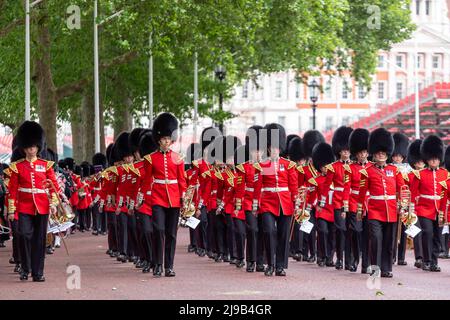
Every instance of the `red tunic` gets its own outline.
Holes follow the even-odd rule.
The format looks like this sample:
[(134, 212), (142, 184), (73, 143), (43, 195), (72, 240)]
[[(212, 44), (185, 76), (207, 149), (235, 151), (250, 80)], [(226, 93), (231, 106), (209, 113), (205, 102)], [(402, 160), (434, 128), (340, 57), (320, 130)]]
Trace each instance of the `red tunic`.
[[(327, 190), (332, 191), (331, 196), (334, 209), (339, 209), (343, 208), (344, 204), (344, 199), (348, 199), (349, 189), (349, 176), (351, 172), (349, 164), (347, 164), (341, 161), (337, 161), (333, 163), (326, 166), (327, 171), (324, 189)], [(324, 195), (322, 195), (319, 201), (325, 201)], [(333, 188), (330, 186), (333, 185)]]
[(316, 206), (315, 205), (317, 201), (317, 193), (312, 191), (316, 190), (315, 189), (315, 185), (311, 184), (310, 179), (318, 177), (320, 174), (314, 167), (312, 163), (311, 161), (308, 165), (300, 166), (297, 167), (298, 175), (298, 186), (299, 188), (303, 186), (307, 187), (308, 189), (307, 188), (306, 202), (314, 206)]
[[(312, 191), (313, 197), (315, 193), (318, 198), (325, 197), (325, 206), (323, 207), (316, 206), (316, 219), (320, 218), (329, 222), (334, 222), (334, 207), (331, 200), (329, 196), (329, 189), (325, 186), (326, 176), (322, 175), (318, 175), (316, 178), (312, 178), (308, 181), (314, 186), (314, 191)], [(310, 204), (312, 203), (307, 203)]]
[(114, 166), (107, 168), (105, 174), (104, 173), (105, 179), (100, 195), (101, 195), (101, 200), (100, 207), (106, 206), (104, 210), (106, 212), (114, 212), (116, 207), (115, 203), (116, 199), (115, 199), (118, 181), (118, 172), (117, 167)]
[[(359, 192), (361, 176), (360, 170), (367, 168), (370, 163), (368, 161), (364, 166), (357, 162), (355, 162), (350, 165), (349, 184), (350, 188), (349, 192), (345, 194), (344, 200), (348, 199), (349, 203), (349, 212), (353, 213), (357, 213), (357, 208), (359, 196)], [(366, 212), (367, 208), (367, 199), (368, 195), (366, 195), (366, 199), (363, 203), (363, 212)]]
[[(237, 218), (241, 220), (245, 220), (245, 213), (242, 207), (242, 202), (244, 194), (245, 186), (243, 179), (241, 174), (235, 170), (231, 170), (230, 168), (226, 168), (221, 174), (223, 181), (223, 190), (222, 201), (225, 213), (232, 215), (233, 218)], [(237, 204), (242, 208), (238, 211), (237, 217), (234, 213)]]
[[(60, 191), (53, 168), (53, 162), (40, 159), (38, 159), (33, 162), (23, 159), (10, 164), (11, 174), (9, 185), (9, 191), (8, 206), (12, 214), (17, 202), (17, 212), (31, 215), (42, 214), (42, 215), (49, 214), (50, 202), (47, 194), (46, 179), (50, 180), (58, 193)], [(56, 196), (52, 188), (47, 191), (52, 195), (53, 200)]]
[(237, 168), (241, 173), (244, 185), (244, 190), (245, 192), (242, 206), (244, 211), (252, 211), (253, 200), (254, 196), (254, 187), (255, 181), (257, 181), (259, 176), (256, 172), (255, 168), (252, 162), (249, 161), (237, 166)]

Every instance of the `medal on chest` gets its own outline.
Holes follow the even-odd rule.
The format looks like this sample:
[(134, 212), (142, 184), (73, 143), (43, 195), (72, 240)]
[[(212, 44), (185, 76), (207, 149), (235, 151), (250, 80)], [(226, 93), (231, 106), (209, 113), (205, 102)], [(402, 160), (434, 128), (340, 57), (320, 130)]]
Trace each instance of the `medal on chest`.
[(45, 167), (41, 165), (36, 165), (35, 170), (37, 172), (45, 172)]
[(386, 170), (386, 176), (389, 177), (394, 177), (394, 172), (391, 170)]

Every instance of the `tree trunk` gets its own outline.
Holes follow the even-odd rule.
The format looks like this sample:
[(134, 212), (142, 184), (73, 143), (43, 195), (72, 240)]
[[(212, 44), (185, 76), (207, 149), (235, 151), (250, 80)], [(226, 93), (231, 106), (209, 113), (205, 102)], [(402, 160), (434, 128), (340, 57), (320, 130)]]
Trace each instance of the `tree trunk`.
[(47, 17), (43, 16), (38, 20), (37, 27), (37, 52), (34, 59), (35, 65), (35, 71), (33, 79), (36, 86), (38, 96), (39, 116), (39, 120), (46, 133), (47, 146), (56, 152), (57, 148), (57, 127), (56, 123), (58, 103), (56, 92), (56, 88), (53, 81), (51, 66), (50, 49), (51, 43)]
[(88, 87), (83, 93), (82, 102), (82, 112), (83, 140), (83, 159), (87, 161), (91, 162), (92, 157), (95, 153), (95, 105), (93, 96), (92, 87)]
[(73, 157), (77, 163), (81, 163), (83, 154), (83, 139), (82, 132), (81, 115), (80, 108), (76, 107), (71, 110), (71, 123), (72, 139)]
[(125, 86), (119, 78), (115, 82), (116, 88), (123, 98), (123, 102), (121, 106), (115, 108), (114, 113), (114, 122), (113, 126), (114, 130), (114, 139), (123, 131), (130, 131), (132, 128), (132, 118), (131, 114), (132, 102), (131, 98), (129, 96)]

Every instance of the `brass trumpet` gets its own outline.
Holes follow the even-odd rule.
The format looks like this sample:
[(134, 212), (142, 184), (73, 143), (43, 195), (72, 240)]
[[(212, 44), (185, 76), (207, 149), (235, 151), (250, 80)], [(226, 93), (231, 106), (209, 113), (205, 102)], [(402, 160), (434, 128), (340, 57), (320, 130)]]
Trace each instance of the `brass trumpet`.
[(180, 225), (184, 227), (186, 226), (186, 221), (190, 218), (195, 214), (196, 210), (193, 200), (196, 188), (196, 186), (194, 185), (189, 185), (187, 189), (183, 198), (183, 205), (180, 211)]

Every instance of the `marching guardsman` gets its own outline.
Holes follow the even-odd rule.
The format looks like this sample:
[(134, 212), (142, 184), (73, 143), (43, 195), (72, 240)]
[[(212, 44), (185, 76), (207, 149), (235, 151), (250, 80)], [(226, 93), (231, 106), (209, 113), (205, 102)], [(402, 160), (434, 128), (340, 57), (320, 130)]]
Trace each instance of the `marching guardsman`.
[[(103, 181), (102, 171), (106, 169), (107, 163), (107, 159), (105, 155), (101, 153), (97, 153), (92, 157), (92, 161), (94, 168), (96, 174), (92, 180), (91, 184), (92, 194), (93, 199), (100, 199), (100, 194), (102, 189)], [(97, 235), (99, 234), (106, 235), (106, 215), (102, 213), (99, 213), (99, 203), (93, 200), (92, 205), (91, 203), (93, 216), (96, 221), (96, 229), (93, 230), (93, 235)]]
[[(405, 182), (411, 187), (410, 183), (412, 182), (415, 174), (413, 171), (419, 171), (425, 168), (425, 164), (421, 157), (420, 151), (420, 147), (422, 143), (422, 139), (417, 139), (411, 143), (408, 148), (408, 152), (407, 159), (408, 163), (412, 169), (408, 174), (408, 178)], [(421, 232), (415, 236), (413, 240), (415, 260), (414, 267), (421, 269), (423, 265), (423, 259), (422, 238), (422, 234)], [(420, 228), (420, 223), (418, 220), (415, 225)]]
[[(374, 163), (361, 170), (361, 177), (357, 210), (357, 219), (361, 222), (364, 208), (363, 204), (366, 200), (368, 191), (370, 195), (367, 201), (367, 213), (369, 226), (371, 262), (372, 266), (377, 266), (381, 271), (381, 277), (392, 277), (393, 252), (393, 240), (395, 228), (395, 223), (397, 220), (397, 198), (400, 198), (402, 189), (405, 185), (404, 180), (402, 175), (396, 166), (387, 163), (387, 161), (392, 154), (394, 147), (394, 143), (392, 135), (385, 128), (379, 128), (370, 133), (368, 147), (369, 154), (373, 156)], [(407, 210), (407, 205), (402, 200), (403, 210)], [(378, 271), (372, 270), (372, 274)]]
[[(440, 210), (444, 217), (444, 221), (443, 225), (448, 227), (449, 223), (449, 219), (448, 218), (450, 214), (450, 179), (448, 179), (446, 180), (447, 188), (445, 188), (444, 196), (441, 200)], [(449, 259), (449, 243), (448, 245), (449, 237), (449, 233), (441, 234), (441, 252), (438, 257), (444, 259)], [(450, 148), (447, 146), (445, 151), (444, 160), (444, 164), (446, 171), (450, 172)], [(450, 178), (450, 173), (449, 174), (449, 178)]]
[[(406, 160), (407, 156), (407, 152), (409, 144), (409, 140), (407, 136), (401, 133), (393, 133), (394, 145), (394, 151), (392, 157), (392, 164), (396, 165), (402, 174), (407, 185), (409, 180), (408, 175), (410, 171), (411, 173), (411, 168)], [(400, 222), (397, 222), (395, 237), (394, 241), (393, 258), (395, 264), (397, 253), (398, 251), (398, 257), (397, 264), (401, 266), (407, 265), (405, 258), (407, 240), (407, 236), (405, 232), (406, 228), (404, 224)]]
[[(342, 126), (335, 131), (333, 136), (332, 143), (333, 152), (338, 160), (327, 166), (327, 178), (325, 182), (325, 187), (330, 193), (331, 201), (334, 207), (335, 217), (334, 221), (336, 229), (336, 262), (335, 267), (338, 271), (343, 268), (343, 263), (345, 244), (345, 237), (348, 223), (347, 214), (349, 210), (348, 196), (349, 190), (349, 177), (351, 173), (350, 166), (350, 160), (349, 137), (353, 130), (348, 127)], [(326, 196), (322, 195), (318, 203), (319, 207), (324, 207), (326, 203)], [(345, 264), (345, 269), (350, 270), (350, 261), (346, 259)], [(347, 253), (346, 258), (350, 258)]]
[(159, 149), (151, 154), (144, 157), (144, 163), (145, 177), (141, 184), (141, 189), (145, 189), (148, 184), (153, 183), (151, 190), (151, 195), (155, 252), (153, 275), (158, 277), (162, 275), (162, 266), (164, 257), (165, 277), (171, 277), (176, 276), (173, 268), (176, 245), (177, 228), (179, 220), (180, 207), (183, 205), (182, 200), (187, 187), (185, 177), (183, 156), (171, 150), (171, 145), (177, 140), (178, 120), (171, 113), (161, 113), (154, 121), (152, 133), (155, 143), (159, 144)]
[(254, 198), (260, 201), (254, 203), (253, 211), (258, 211), (262, 214), (263, 226), (262, 230), (264, 235), (268, 266), (265, 271), (265, 276), (272, 276), (274, 271), (277, 276), (286, 276), (285, 270), (288, 266), (289, 244), (289, 234), (292, 216), (295, 210), (294, 203), (296, 203), (298, 188), (298, 180), (295, 162), (279, 157), (279, 155), (286, 150), (286, 138), (285, 129), (279, 124), (272, 123), (265, 126), (264, 128), (267, 134), (267, 159), (255, 164), (256, 169), (260, 171), (260, 178), (255, 184), (255, 193)]
[(422, 269), (425, 271), (440, 272), (440, 268), (438, 265), (440, 238), (444, 221), (443, 213), (440, 209), (441, 199), (444, 195), (447, 187), (448, 171), (438, 166), (443, 162), (444, 150), (444, 146), (442, 140), (433, 134), (424, 139), (420, 147), (421, 157), (428, 167), (419, 171), (414, 171), (414, 177), (410, 183), (411, 199), (414, 210), (418, 217), (422, 234), (423, 264)]
[(88, 179), (90, 175), (90, 168), (88, 163), (84, 162), (78, 167), (75, 168), (79, 171), (75, 173), (80, 176), (81, 180), (79, 180), (77, 187), (78, 198), (77, 209), (79, 220), (79, 229), (82, 233), (88, 230), (90, 226), (88, 224), (88, 218), (87, 220), (88, 210), (89, 206), (92, 201), (91, 194), (88, 182)]
[(320, 172), (315, 178), (310, 178), (309, 183), (313, 186), (314, 190), (310, 192), (320, 199), (325, 198), (325, 206), (318, 206), (316, 201), (311, 200), (316, 197), (310, 197), (308, 205), (305, 209), (309, 215), (311, 207), (316, 206), (316, 216), (318, 235), (318, 253), (317, 262), (319, 267), (329, 266), (333, 266), (334, 242), (335, 229), (334, 218), (334, 207), (329, 196), (330, 195), (329, 190), (325, 183), (327, 176), (327, 166), (335, 161), (335, 157), (332, 148), (329, 144), (323, 142), (318, 144), (313, 148), (312, 155), (312, 162), (317, 171)]
[[(306, 160), (306, 165), (297, 167), (298, 175), (298, 186), (301, 187), (303, 186), (307, 188), (306, 201), (308, 203), (315, 203), (317, 200), (316, 195), (311, 192), (314, 191), (314, 186), (309, 183), (310, 179), (319, 175), (319, 172), (315, 168), (312, 162), (312, 151), (315, 145), (321, 142), (325, 142), (324, 136), (318, 130), (308, 130), (304, 135), (302, 141), (302, 147)], [(316, 253), (317, 249), (316, 242), (316, 228), (315, 209), (313, 206), (310, 210), (310, 218), (309, 220), (314, 226), (309, 235), (301, 231), (300, 232), (300, 237), (303, 238), (303, 248), (302, 250), (303, 260), (312, 263), (316, 261)]]
[(369, 239), (367, 215), (367, 195), (363, 205), (363, 214), (362, 221), (358, 221), (356, 218), (357, 207), (359, 195), (359, 189), (361, 177), (360, 169), (366, 169), (369, 164), (368, 159), (368, 146), (369, 132), (367, 129), (357, 128), (350, 134), (349, 141), (350, 152), (355, 161), (350, 164), (350, 170), (349, 181), (350, 191), (347, 196), (349, 205), (349, 212), (347, 216), (347, 222), (346, 247), (348, 251), (350, 264), (349, 271), (356, 272), (359, 262), (361, 251), (362, 255), (362, 267), (361, 271), (364, 275), (369, 272), (370, 263), (369, 250)]
[[(56, 180), (52, 162), (40, 159), (38, 155), (45, 143), (45, 135), (43, 129), (38, 123), (31, 121), (25, 121), (19, 128), (16, 137), (17, 147), (24, 152), (26, 157), (10, 164), (11, 174), (9, 185), (8, 214), (9, 220), (13, 220), (17, 207), (18, 219), (18, 231), (21, 235), (21, 267), (20, 280), (27, 280), (30, 271), (34, 281), (41, 282), (45, 281), (44, 272), (45, 246), (49, 214), (56, 214), (57, 196), (54, 190), (59, 193), (59, 187)], [(53, 186), (47, 191), (49, 181)]]
[(152, 132), (149, 128), (141, 133), (139, 145), (139, 155), (143, 159), (134, 164), (136, 168), (138, 168), (141, 174), (140, 186), (136, 201), (136, 214), (138, 225), (140, 229), (142, 252), (141, 259), (141, 263), (137, 263), (136, 267), (142, 267), (142, 273), (149, 273), (152, 268), (154, 268), (154, 254), (153, 235), (152, 212), (151, 192), (152, 182), (152, 177), (147, 178), (150, 183), (146, 184), (142, 183), (145, 178), (146, 173), (145, 170), (145, 165), (146, 161), (144, 157), (148, 156), (158, 149), (158, 147), (153, 139)]
[[(289, 142), (287, 150), (288, 159), (296, 163), (297, 167), (304, 167), (306, 160), (302, 148), (302, 141), (300, 137), (295, 137)], [(301, 261), (302, 256), (303, 238), (304, 233), (300, 231), (300, 224), (294, 219), (293, 233), (290, 245), (290, 249), (292, 254), (293, 259), (298, 260), (296, 261)], [(301, 187), (299, 184), (299, 188)]]

